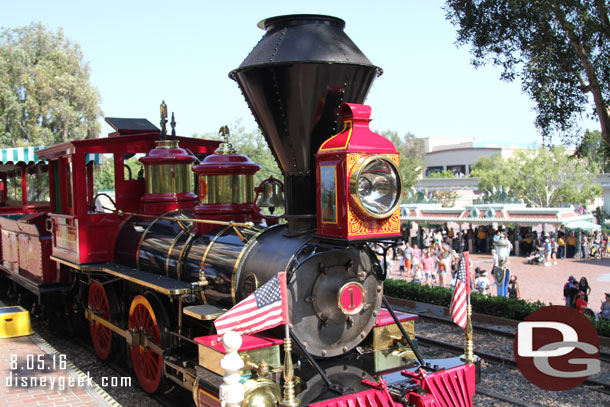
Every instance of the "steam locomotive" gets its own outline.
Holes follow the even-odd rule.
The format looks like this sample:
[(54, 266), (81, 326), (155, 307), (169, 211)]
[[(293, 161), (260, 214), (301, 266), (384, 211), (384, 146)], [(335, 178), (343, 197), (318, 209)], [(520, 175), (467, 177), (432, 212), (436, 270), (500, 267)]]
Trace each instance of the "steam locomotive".
[[(382, 308), (385, 271), (370, 243), (389, 249), (400, 236), (399, 206), (402, 188), (397, 151), (389, 141), (369, 130), (371, 108), (362, 104), (375, 77), (382, 74), (344, 33), (344, 22), (338, 18), (316, 15), (291, 15), (264, 19), (259, 25), (266, 34), (230, 77), (238, 83), (283, 173), (284, 183), (272, 178), (255, 187), (254, 176), (261, 166), (235, 151), (228, 138), (221, 142), (176, 136), (173, 116), (171, 136), (167, 134), (167, 107), (161, 106), (161, 130), (144, 119), (106, 118), (115, 131), (106, 138), (73, 141), (35, 151), (37, 160), (11, 163), (15, 170), (1, 173), (2, 271), (8, 280), (36, 295), (36, 307), (51, 321), (78, 323), (84, 316), (97, 357), (105, 361), (127, 348), (137, 380), (146, 392), (156, 392), (174, 384), (193, 391), (196, 406), (218, 406), (222, 372), (219, 362), (225, 352), (212, 326), (215, 319), (281, 271), (287, 272), (290, 328), (299, 349), (295, 371), (295, 390), (303, 405), (422, 406), (452, 400), (453, 405), (471, 405), (476, 368), (457, 359), (429, 362), (414, 357), (415, 345), (404, 346), (413, 334), (413, 315), (399, 315)], [(282, 367), (282, 334), (272, 330), (244, 337), (240, 355), (246, 364), (241, 372), (247, 390), (243, 406), (271, 406), (281, 401)], [(96, 157), (113, 155), (114, 197), (95, 191)], [(285, 213), (281, 218), (262, 214), (257, 194), (281, 189), (285, 194)], [(28, 202), (27, 180), (33, 173), (47, 176), (50, 203)], [(22, 204), (19, 210), (7, 200), (8, 178), (10, 174), (22, 177)], [(144, 171), (135, 175), (128, 161), (138, 156)], [(277, 199), (277, 194), (263, 196), (268, 200)]]

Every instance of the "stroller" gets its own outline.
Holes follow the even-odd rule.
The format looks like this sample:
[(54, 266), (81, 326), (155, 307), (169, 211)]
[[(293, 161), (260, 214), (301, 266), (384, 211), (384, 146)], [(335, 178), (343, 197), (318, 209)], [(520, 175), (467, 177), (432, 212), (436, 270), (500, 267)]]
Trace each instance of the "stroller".
[(536, 251), (531, 253), (527, 258), (527, 264), (539, 264), (544, 263), (545, 260), (544, 251), (540, 249)]

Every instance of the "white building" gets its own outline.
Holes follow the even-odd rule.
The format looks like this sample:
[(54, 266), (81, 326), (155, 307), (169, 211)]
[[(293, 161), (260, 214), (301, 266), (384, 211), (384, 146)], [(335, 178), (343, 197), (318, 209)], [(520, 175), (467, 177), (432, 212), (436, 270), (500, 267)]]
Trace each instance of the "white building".
[(447, 170), (451, 171), (457, 176), (466, 176), (470, 174), (471, 170), (471, 166), (484, 156), (490, 157), (495, 155), (499, 155), (504, 158), (510, 157), (516, 151), (526, 149), (528, 147), (515, 145), (505, 146), (501, 146), (497, 144), (482, 143), (473, 138), (449, 138), (435, 137), (433, 138), (423, 138), (426, 153), (425, 164), (426, 169), (425, 176), (432, 172), (439, 172)]

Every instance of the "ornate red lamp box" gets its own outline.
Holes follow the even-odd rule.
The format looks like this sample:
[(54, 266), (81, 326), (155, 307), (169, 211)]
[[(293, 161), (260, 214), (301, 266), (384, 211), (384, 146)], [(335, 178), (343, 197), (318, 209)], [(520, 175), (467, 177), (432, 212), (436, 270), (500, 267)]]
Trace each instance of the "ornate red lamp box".
[[(206, 157), (201, 164), (193, 166), (193, 171), (198, 177), (198, 186), (199, 202), (195, 209), (197, 218), (224, 221), (251, 222), (259, 222), (263, 220), (255, 206), (255, 197), (254, 174), (262, 167), (251, 161), (249, 157), (237, 153), (231, 144), (226, 141), (213, 154)], [(202, 233), (209, 229), (210, 225), (198, 224), (198, 231)]]
[(316, 155), (316, 167), (317, 187), (316, 194), (318, 215), (317, 226), (318, 235), (326, 237), (350, 240), (384, 238), (400, 236), (400, 202), (402, 186), (402, 180), (399, 169), (399, 157), (394, 145), (384, 137), (371, 131), (369, 127), (371, 108), (366, 105), (343, 103), (340, 108), (344, 126), (343, 131), (323, 142)]
[(198, 196), (192, 192), (194, 179), (191, 167), (196, 158), (180, 147), (177, 140), (170, 139), (156, 140), (156, 147), (148, 152), (146, 156), (139, 159), (144, 166), (146, 183), (145, 189), (146, 193), (141, 199), (143, 212), (155, 214), (164, 213), (178, 209), (190, 209), (194, 207)]

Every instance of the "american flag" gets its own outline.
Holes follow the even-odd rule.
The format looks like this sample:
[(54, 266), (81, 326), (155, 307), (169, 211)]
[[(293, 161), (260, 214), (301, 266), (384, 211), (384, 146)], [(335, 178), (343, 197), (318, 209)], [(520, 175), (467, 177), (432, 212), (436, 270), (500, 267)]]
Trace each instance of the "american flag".
[(286, 280), (286, 272), (280, 272), (246, 298), (234, 306), (228, 311), (214, 321), (218, 336), (230, 331), (238, 332), (244, 334), (257, 332), (272, 328), (279, 325), (288, 323), (288, 310)]
[(467, 324), (467, 298), (470, 294), (470, 286), (468, 269), (469, 263), (469, 252), (464, 252), (458, 264), (458, 270), (456, 280), (455, 290), (452, 297), (450, 309), (450, 314), (453, 321), (464, 330)]

